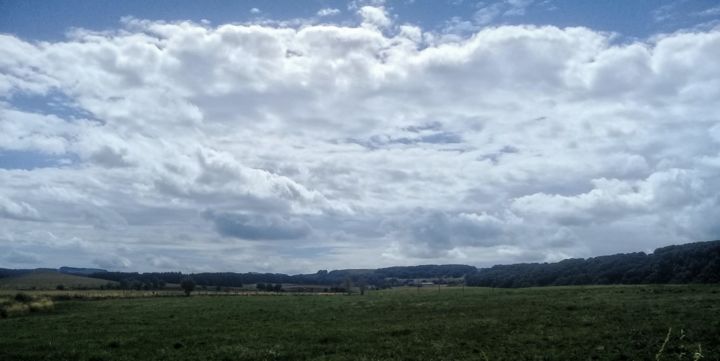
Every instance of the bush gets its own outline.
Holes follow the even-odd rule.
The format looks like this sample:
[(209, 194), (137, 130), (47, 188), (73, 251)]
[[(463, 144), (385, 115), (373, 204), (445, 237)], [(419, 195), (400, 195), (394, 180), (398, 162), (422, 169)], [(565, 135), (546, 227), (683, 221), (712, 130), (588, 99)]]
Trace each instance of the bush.
[(25, 293), (17, 293), (14, 298), (16, 302), (27, 303), (33, 300), (32, 296), (29, 295)]
[(53, 300), (58, 301), (66, 301), (74, 299), (72, 298), (74, 297), (68, 294), (61, 294), (59, 295), (53, 295), (52, 298)]
[(7, 314), (7, 317), (22, 315), (23, 315), (29, 312), (29, 307), (25, 304), (16, 303), (6, 307), (5, 310)]
[(59, 290), (64, 290), (65, 288), (65, 286), (61, 284), (60, 284), (56, 286), (56, 289)]
[(35, 302), (31, 302), (29, 305), (29, 311), (32, 312), (50, 311), (50, 310), (54, 309), (54, 305), (52, 301), (48, 299), (42, 299)]
[(8, 314), (5, 308), (4, 307), (0, 307), (0, 318), (7, 318), (8, 316)]

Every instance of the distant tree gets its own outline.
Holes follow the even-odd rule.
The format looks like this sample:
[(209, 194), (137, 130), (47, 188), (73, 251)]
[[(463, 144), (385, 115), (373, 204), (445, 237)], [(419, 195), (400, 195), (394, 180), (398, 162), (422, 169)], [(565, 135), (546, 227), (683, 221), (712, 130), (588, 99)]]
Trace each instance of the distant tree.
[(282, 290), (282, 285), (278, 283), (274, 285), (273, 290), (276, 292), (281, 292)]
[(122, 289), (129, 289), (129, 280), (127, 279), (121, 279), (119, 282), (119, 288)]
[(151, 285), (153, 289), (159, 289), (164, 288), (165, 284), (165, 282), (155, 276), (151, 277), (151, 278), (149, 282)]
[(129, 284), (129, 288), (135, 290), (141, 290), (142, 287), (142, 283), (136, 279), (132, 279)]
[(185, 292), (186, 296), (190, 296), (191, 292), (195, 290), (196, 284), (193, 279), (189, 278), (185, 278), (185, 279), (181, 281), (180, 286), (183, 290)]
[(360, 278), (357, 283), (357, 285), (360, 291), (360, 295), (364, 295), (366, 290), (367, 290), (367, 281), (364, 279), (366, 278)]
[(257, 290), (261, 291), (265, 291), (266, 289), (266, 285), (263, 283), (257, 283), (256, 288)]
[(56, 289), (59, 290), (64, 290), (65, 288), (66, 287), (62, 284), (60, 284), (56, 286)]
[(33, 300), (32, 296), (31, 296), (28, 294), (20, 292), (15, 295), (14, 300), (18, 302), (25, 303), (31, 302)]
[(353, 281), (349, 278), (351, 277), (346, 277), (343, 283), (344, 288), (348, 295), (351, 294), (352, 282)]

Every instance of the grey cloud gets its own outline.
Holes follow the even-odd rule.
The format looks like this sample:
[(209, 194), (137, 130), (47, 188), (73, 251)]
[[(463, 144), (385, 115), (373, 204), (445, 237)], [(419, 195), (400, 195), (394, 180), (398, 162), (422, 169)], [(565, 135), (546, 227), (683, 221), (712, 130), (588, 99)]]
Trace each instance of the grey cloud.
[(90, 207), (82, 211), (83, 217), (87, 223), (99, 229), (107, 230), (117, 228), (125, 228), (128, 224), (126, 219), (115, 211), (111, 209), (106, 209), (102, 207)]
[(127, 150), (115, 150), (107, 146), (104, 146), (90, 155), (90, 160), (96, 163), (106, 167), (127, 167), (132, 164), (127, 160)]
[(451, 213), (436, 211), (417, 210), (393, 223), (390, 228), (395, 228), (395, 233), (390, 233), (395, 237), (406, 238), (401, 242), (399, 251), (415, 257), (424, 258), (433, 258), (459, 247), (487, 247), (507, 243), (508, 239), (503, 234), (506, 226), (504, 221), (494, 216), (484, 213), (479, 214), (469, 213)]
[(93, 260), (93, 264), (94, 264), (104, 269), (111, 270), (122, 270), (130, 268), (133, 264), (133, 262), (127, 258), (123, 256), (117, 255), (108, 255), (97, 258)]
[(204, 213), (205, 217), (212, 221), (218, 233), (224, 236), (256, 241), (263, 240), (291, 240), (304, 238), (310, 234), (312, 230), (310, 226), (302, 219), (289, 216), (271, 215), (242, 214), (238, 213), (217, 213), (210, 211)]
[(10, 250), (3, 258), (3, 260), (9, 263), (14, 264), (38, 264), (41, 260), (35, 255), (30, 253), (14, 250)]
[(182, 268), (181, 264), (176, 260), (172, 258), (165, 256), (150, 256), (146, 258), (148, 263), (157, 268), (168, 270), (178, 270)]
[(449, 132), (435, 132), (430, 134), (425, 134), (414, 137), (402, 137), (380, 136), (373, 136), (365, 140), (349, 138), (349, 142), (358, 144), (371, 149), (376, 149), (396, 145), (420, 145), (424, 143), (429, 144), (459, 144), (463, 142), (462, 136), (461, 135)]
[(25, 202), (13, 200), (0, 195), (0, 217), (24, 221), (38, 221), (42, 220), (40, 213), (33, 207)]

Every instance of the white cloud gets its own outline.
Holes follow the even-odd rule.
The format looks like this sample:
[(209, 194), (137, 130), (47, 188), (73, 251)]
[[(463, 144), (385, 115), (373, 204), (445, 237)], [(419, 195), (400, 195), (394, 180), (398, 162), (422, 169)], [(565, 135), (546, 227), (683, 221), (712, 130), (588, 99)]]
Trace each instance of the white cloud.
[(489, 24), (502, 14), (503, 8), (502, 3), (496, 3), (491, 5), (479, 8), (473, 16), (474, 21), (481, 25)]
[(322, 8), (324, 9), (320, 9), (317, 13), (317, 16), (324, 17), (334, 16), (339, 14), (341, 12), (339, 9), (333, 8)]
[(696, 15), (701, 16), (720, 16), (720, 6), (714, 6), (716, 7), (711, 7), (704, 10), (696, 13)]
[(358, 14), (362, 17), (363, 23), (373, 27), (384, 28), (391, 26), (392, 22), (384, 8), (384, 7), (367, 6), (363, 6), (358, 10)]
[(526, 14), (526, 10), (534, 3), (534, 0), (505, 0), (491, 3), (492, 4), (479, 3), (479, 8), (473, 15), (473, 19), (477, 25), (486, 25), (495, 21), (502, 16), (522, 16)]
[[(107, 265), (114, 268), (167, 269), (177, 265), (202, 270), (208, 259), (249, 257), (246, 266), (277, 270), (311, 270), (319, 264), (344, 268), (420, 262), (462, 262), (482, 264), (520, 260), (542, 260), (634, 249), (621, 237), (625, 234), (642, 250), (671, 242), (717, 238), (717, 225), (707, 216), (720, 212), (716, 189), (720, 183), (719, 127), (720, 67), (710, 60), (720, 55), (720, 30), (668, 34), (616, 45), (613, 35), (584, 28), (502, 26), (449, 37), (410, 25), (396, 26), (384, 6), (356, 6), (361, 19), (357, 26), (323, 25), (282, 26), (273, 24), (219, 25), (125, 19), (123, 29), (99, 33), (78, 29), (68, 41), (35, 43), (4, 34), (0, 39), (0, 151), (64, 158), (69, 162), (23, 170), (0, 164), (0, 223), (13, 237), (2, 236), (0, 244), (48, 260), (42, 249), (61, 249), (66, 260)], [(46, 97), (54, 92), (67, 98), (73, 113), (19, 107), (14, 96)], [(323, 254), (294, 256), (281, 253), (288, 244), (325, 250)], [(252, 261), (254, 255), (277, 256), (273, 262)], [(44, 220), (41, 235), (27, 220)], [(497, 17), (513, 6), (531, 3), (504, 4)], [(602, 238), (606, 233), (618, 236), (611, 242)], [(232, 260), (216, 267), (232, 267)]]
[(122, 256), (105, 256), (107, 257), (100, 258), (93, 260), (94, 264), (101, 268), (113, 271), (119, 271), (124, 270), (130, 268), (133, 264), (130, 260)]

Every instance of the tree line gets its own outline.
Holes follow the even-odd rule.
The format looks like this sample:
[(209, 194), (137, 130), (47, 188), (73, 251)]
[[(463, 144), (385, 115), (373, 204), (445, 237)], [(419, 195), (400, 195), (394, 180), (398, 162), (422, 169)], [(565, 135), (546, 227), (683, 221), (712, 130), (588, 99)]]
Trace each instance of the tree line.
[[(648, 284), (679, 283), (720, 283), (720, 240), (662, 247), (649, 254), (643, 252), (611, 255), (582, 259), (568, 259), (553, 263), (527, 263), (495, 266), (481, 269), (467, 265), (432, 265), (404, 266), (370, 269), (321, 270), (312, 274), (289, 275), (278, 273), (243, 273), (225, 272), (185, 274), (180, 272), (95, 272), (88, 276), (118, 283), (108, 284), (106, 288), (137, 289), (161, 289), (167, 284), (179, 284), (189, 277), (200, 287), (241, 287), (248, 284), (271, 286), (274, 291), (276, 285), (291, 284), (332, 286), (333, 290), (348, 290), (350, 284), (382, 288), (408, 285), (410, 280), (431, 280), (437, 283), (456, 283), (464, 280), (467, 286), (500, 287), (526, 287), (560, 285)], [(0, 268), (0, 278), (15, 276), (34, 271)], [(85, 272), (93, 269), (78, 269)]]
[(466, 276), (466, 284), (470, 286), (495, 287), (525, 287), (567, 285), (647, 284), (715, 283), (720, 282), (720, 241), (710, 241), (671, 246), (656, 249), (653, 253), (647, 254), (642, 252), (604, 256), (582, 259), (568, 259), (554, 263), (528, 263), (508, 265), (499, 265), (488, 268), (481, 269)]
[(326, 285), (344, 285), (347, 280), (355, 284), (365, 284), (380, 288), (402, 285), (399, 279), (430, 279), (459, 278), (468, 273), (476, 270), (474, 266), (460, 265), (418, 265), (420, 266), (392, 267), (376, 269), (319, 271), (313, 274), (306, 274), (290, 275), (278, 273), (242, 273), (226, 272), (185, 274), (180, 272), (152, 272), (148, 273), (128, 272), (98, 272), (88, 275), (90, 277), (119, 282), (121, 288), (138, 289), (156, 289), (159, 281), (163, 282), (162, 287), (166, 284), (180, 284), (182, 280), (190, 277), (199, 286), (241, 287), (246, 284), (289, 284)]

